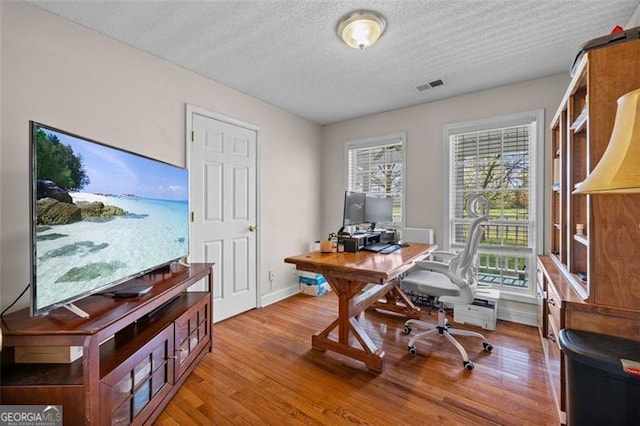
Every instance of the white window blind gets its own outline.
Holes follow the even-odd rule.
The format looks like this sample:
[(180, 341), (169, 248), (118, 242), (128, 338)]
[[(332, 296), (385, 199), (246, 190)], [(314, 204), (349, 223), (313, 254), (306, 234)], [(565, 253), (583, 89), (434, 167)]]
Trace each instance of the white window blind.
[[(461, 219), (464, 215), (464, 201), (470, 194), (483, 193), (491, 203), (492, 218), (511, 219), (518, 221), (528, 221), (530, 206), (529, 200), (530, 125), (522, 126), (456, 135), (452, 142), (453, 157), (455, 164), (453, 170), (454, 174), (453, 185), (455, 189), (453, 200), (455, 216)], [(504, 236), (497, 242), (501, 245), (507, 244), (528, 247), (530, 242), (525, 232), (513, 241), (504, 241)]]
[(504, 289), (531, 292), (530, 273), (535, 262), (534, 253), (538, 243), (535, 229), (537, 205), (535, 188), (536, 182), (536, 122), (500, 127), (499, 121), (494, 128), (483, 128), (477, 131), (471, 129), (449, 135), (449, 244), (452, 249), (461, 248), (465, 242), (470, 221), (463, 205), (470, 194), (481, 193), (490, 201), (490, 217), (485, 226), (484, 236), (478, 253), (477, 266), (479, 281)]
[(393, 197), (393, 222), (379, 224), (385, 227), (396, 228), (401, 228), (402, 222), (403, 194), (404, 164), (404, 150), (403, 137), (394, 136), (365, 141), (357, 141), (348, 143), (346, 147), (347, 161), (347, 190), (365, 193), (370, 196), (379, 197), (389, 196)]

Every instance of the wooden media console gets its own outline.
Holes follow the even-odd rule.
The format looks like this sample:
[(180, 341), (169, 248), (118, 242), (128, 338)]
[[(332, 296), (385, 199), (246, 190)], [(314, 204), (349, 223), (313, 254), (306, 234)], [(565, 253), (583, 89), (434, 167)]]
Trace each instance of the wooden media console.
[[(123, 290), (147, 284), (152, 288), (147, 294), (131, 299), (106, 297), (102, 295), (89, 296), (74, 303), (81, 309), (90, 314), (90, 318), (81, 318), (61, 308), (40, 317), (31, 317), (27, 308), (2, 317), (2, 330), (4, 337), (0, 378), (0, 398), (2, 404), (21, 405), (25, 404), (62, 405), (64, 425), (149, 424), (153, 422), (203, 356), (212, 350), (212, 293), (213, 275), (212, 264), (193, 264), (189, 267), (179, 266), (157, 270), (119, 285), (114, 290)], [(16, 363), (16, 349), (29, 352), (29, 348), (73, 348), (82, 353), (82, 357), (70, 363)], [(193, 291), (197, 287), (205, 290)]]

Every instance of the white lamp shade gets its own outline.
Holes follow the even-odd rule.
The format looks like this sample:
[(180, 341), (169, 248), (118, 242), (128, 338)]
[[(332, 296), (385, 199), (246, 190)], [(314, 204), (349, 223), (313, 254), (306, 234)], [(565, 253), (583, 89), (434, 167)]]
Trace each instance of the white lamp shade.
[(573, 193), (640, 193), (640, 88), (621, 96), (618, 100), (618, 106), (611, 138), (606, 150), (599, 162), (587, 178), (577, 188)]

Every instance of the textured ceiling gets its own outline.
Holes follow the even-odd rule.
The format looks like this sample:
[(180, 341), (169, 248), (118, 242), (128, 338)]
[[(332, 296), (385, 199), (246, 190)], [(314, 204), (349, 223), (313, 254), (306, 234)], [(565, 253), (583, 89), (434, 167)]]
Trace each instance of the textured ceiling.
[[(30, 1), (36, 6), (188, 69), (221, 83), (315, 122), (324, 124), (432, 101), (479, 90), (542, 77), (568, 71), (579, 49), (586, 41), (609, 33), (614, 26), (626, 24), (640, 0), (511, 0), (337, 1), (307, 0), (219, 1)], [(337, 21), (347, 13), (362, 8), (375, 10), (387, 17), (387, 30), (377, 44), (362, 52), (343, 45), (336, 35)], [(445, 85), (419, 92), (415, 86), (441, 78)]]

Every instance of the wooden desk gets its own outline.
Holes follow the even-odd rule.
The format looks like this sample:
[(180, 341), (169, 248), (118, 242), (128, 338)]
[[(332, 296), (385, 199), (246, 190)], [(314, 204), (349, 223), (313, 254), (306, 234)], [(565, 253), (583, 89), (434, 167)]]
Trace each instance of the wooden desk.
[[(332, 253), (310, 252), (286, 258), (284, 262), (294, 264), (298, 270), (320, 273), (324, 276), (338, 297), (338, 317), (322, 331), (312, 336), (312, 347), (320, 351), (331, 350), (364, 362), (370, 370), (381, 372), (384, 365), (384, 351), (378, 348), (357, 322), (357, 317), (363, 310), (377, 302), (381, 303), (375, 306), (381, 309), (402, 313), (415, 318), (420, 312), (399, 288), (396, 278), (411, 267), (414, 261), (419, 259), (436, 249), (436, 245), (412, 243), (408, 247), (404, 247), (390, 254), (384, 254), (362, 251), (355, 253)], [(329, 335), (337, 327), (338, 340), (331, 339)], [(354, 336), (359, 345), (353, 345), (349, 335)], [(363, 292), (364, 288), (371, 283), (376, 284)], [(378, 302), (384, 295), (387, 302)]]

